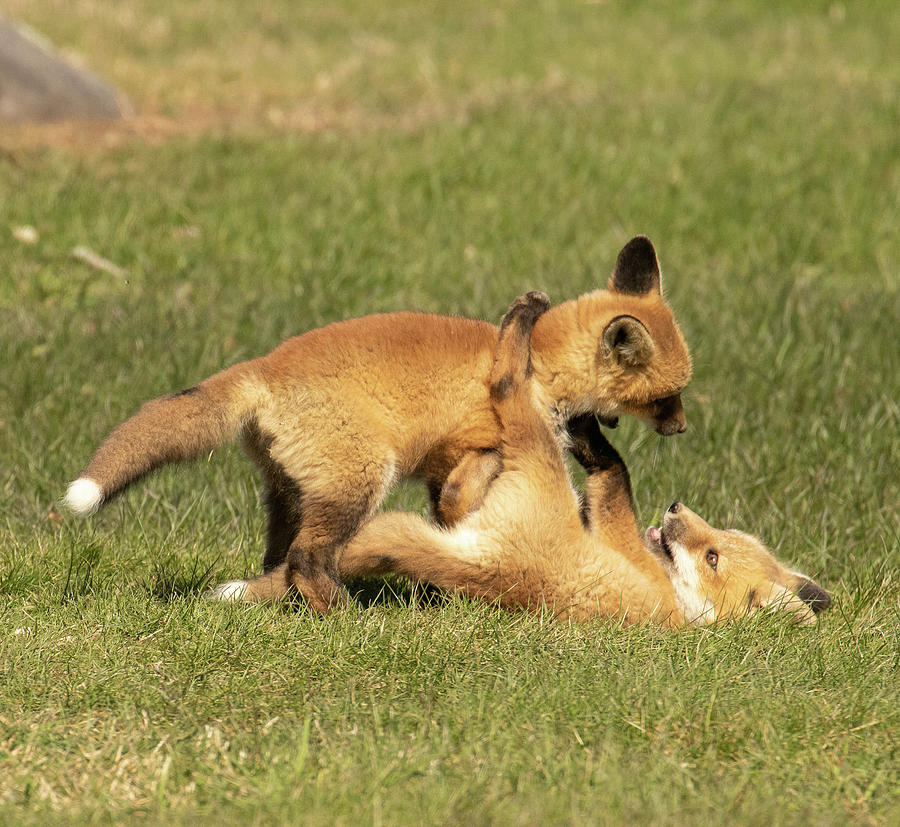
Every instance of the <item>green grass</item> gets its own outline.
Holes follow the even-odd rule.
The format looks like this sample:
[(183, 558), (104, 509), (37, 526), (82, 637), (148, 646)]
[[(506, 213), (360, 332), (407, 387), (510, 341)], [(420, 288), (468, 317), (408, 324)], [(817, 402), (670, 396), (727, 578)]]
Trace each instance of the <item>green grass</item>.
[[(900, 817), (900, 537), (900, 347), (898, 68), (899, 19), (889, 3), (671, 4), (270, 4), (260, 13), (221, 5), (123, 2), (111, 17), (102, 4), (8, 3), (9, 8), (121, 85), (143, 113), (204, 126), (156, 146), (129, 139), (113, 150), (25, 148), (19, 136), (1, 132), (0, 311), (0, 822), (305, 821), (312, 823), (893, 823)], [(612, 435), (630, 465), (643, 525), (678, 496), (713, 522), (752, 530), (832, 592), (836, 603), (813, 630), (770, 617), (679, 633), (601, 623), (573, 627), (458, 600), (421, 604), (401, 582), (380, 598), (372, 589), (349, 611), (322, 619), (280, 607), (240, 608), (201, 601), (206, 584), (256, 571), (264, 541), (256, 473), (236, 448), (150, 478), (89, 522), (58, 521), (54, 503), (106, 433), (147, 398), (191, 384), (227, 364), (268, 351), (285, 336), (343, 317), (407, 307), (499, 319), (512, 297), (534, 287), (562, 300), (604, 283), (620, 245), (637, 231), (651, 235), (661, 255), (665, 287), (695, 356), (695, 377), (686, 395), (689, 432), (665, 442), (633, 422)], [(124, 279), (92, 269), (70, 255), (84, 244), (128, 271)], [(396, 507), (423, 509), (422, 491), (407, 486), (392, 501)], [(24, 224), (38, 229), (37, 244), (19, 243), (10, 231)]]

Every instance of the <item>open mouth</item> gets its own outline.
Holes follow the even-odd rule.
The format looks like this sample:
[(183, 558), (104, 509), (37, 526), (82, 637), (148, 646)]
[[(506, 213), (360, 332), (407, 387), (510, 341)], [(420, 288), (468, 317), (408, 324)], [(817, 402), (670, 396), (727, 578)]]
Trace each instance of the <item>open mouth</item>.
[(669, 559), (674, 562), (674, 555), (666, 537), (665, 532), (659, 528), (651, 526), (648, 530), (647, 533), (648, 538), (655, 544), (659, 546)]

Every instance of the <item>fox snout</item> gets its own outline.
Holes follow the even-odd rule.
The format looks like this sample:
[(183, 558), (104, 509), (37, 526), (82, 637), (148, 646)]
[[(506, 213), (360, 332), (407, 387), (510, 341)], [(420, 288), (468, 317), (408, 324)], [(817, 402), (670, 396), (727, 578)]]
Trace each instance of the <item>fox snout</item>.
[(657, 433), (666, 436), (686, 432), (686, 418), (681, 399), (680, 394), (675, 395), (656, 401), (653, 419)]
[(680, 501), (675, 501), (669, 507), (663, 516), (663, 526), (666, 532), (671, 539), (679, 539), (692, 522), (692, 518), (696, 523), (703, 524), (704, 522), (701, 518), (689, 509)]

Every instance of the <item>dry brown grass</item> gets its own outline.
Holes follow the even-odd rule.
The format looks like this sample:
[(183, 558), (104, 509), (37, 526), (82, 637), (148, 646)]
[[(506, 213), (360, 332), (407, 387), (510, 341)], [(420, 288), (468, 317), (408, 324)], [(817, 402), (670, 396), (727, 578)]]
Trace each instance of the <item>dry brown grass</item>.
[(186, 7), (134, 0), (111, 4), (90, 0), (68, 3), (52, 0), (10, 0), (6, 14), (40, 31), (71, 62), (91, 68), (121, 91), (126, 118), (119, 122), (46, 124), (0, 128), (0, 145), (10, 151), (45, 145), (91, 151), (115, 148), (136, 140), (157, 144), (176, 136), (214, 134), (342, 131), (353, 133), (384, 129), (413, 133), (439, 121), (465, 122), (475, 113), (507, 105), (529, 106), (550, 98), (583, 103), (596, 95), (595, 85), (568, 76), (556, 65), (522, 67), (522, 72), (489, 71), (490, 50), (478, 46), (511, 24), (512, 18), (500, 11), (463, 14), (453, 25), (471, 25), (478, 36), (464, 49), (447, 50), (441, 24), (425, 15), (426, 31), (414, 36), (409, 31), (423, 21), (399, 21), (372, 8), (333, 10), (327, 4), (298, 11), (289, 4), (266, 3), (253, 10), (229, 9), (229, 22), (221, 21), (221, 5), (207, 0)]

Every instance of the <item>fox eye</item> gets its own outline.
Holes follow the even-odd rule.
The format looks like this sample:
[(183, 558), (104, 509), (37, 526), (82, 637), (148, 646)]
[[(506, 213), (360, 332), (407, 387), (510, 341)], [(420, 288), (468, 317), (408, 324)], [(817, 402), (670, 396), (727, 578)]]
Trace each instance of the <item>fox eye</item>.
[(717, 570), (718, 558), (719, 556), (716, 550), (712, 549), (708, 549), (706, 553), (706, 562), (713, 570)]

